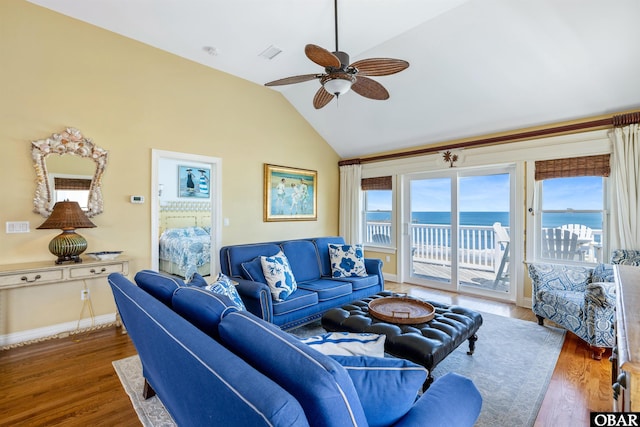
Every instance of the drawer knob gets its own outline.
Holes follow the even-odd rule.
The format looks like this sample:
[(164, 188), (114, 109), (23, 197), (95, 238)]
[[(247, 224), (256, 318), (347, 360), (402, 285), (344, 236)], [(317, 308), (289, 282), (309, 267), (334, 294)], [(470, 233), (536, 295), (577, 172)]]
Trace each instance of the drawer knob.
[(27, 276), (23, 276), (22, 275), (21, 280), (27, 283), (32, 283), (40, 279), (41, 279), (41, 275), (37, 274), (32, 280), (29, 280)]
[(105, 267), (103, 267), (99, 270), (101, 271), (96, 271), (96, 270), (92, 268), (90, 271), (90, 273), (95, 274), (101, 274), (107, 271)]

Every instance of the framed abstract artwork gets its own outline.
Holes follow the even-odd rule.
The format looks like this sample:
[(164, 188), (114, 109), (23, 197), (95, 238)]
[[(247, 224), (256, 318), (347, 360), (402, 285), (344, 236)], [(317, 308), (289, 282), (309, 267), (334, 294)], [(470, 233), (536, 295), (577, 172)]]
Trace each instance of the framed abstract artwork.
[(194, 166), (188, 166), (178, 165), (178, 197), (185, 198), (210, 198), (210, 169)]
[(317, 220), (317, 171), (265, 164), (264, 169), (264, 221), (284, 221), (307, 220)]

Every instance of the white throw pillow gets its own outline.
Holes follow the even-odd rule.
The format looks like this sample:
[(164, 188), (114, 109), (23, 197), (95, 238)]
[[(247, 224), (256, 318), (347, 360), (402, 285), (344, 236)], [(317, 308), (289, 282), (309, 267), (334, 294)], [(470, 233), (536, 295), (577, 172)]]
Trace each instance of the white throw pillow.
[(264, 275), (271, 292), (272, 298), (276, 301), (285, 301), (297, 288), (297, 284), (291, 269), (287, 258), (281, 250), (278, 254), (269, 257), (261, 256), (261, 262)]
[(363, 248), (361, 244), (351, 245), (328, 244), (328, 248), (331, 262), (332, 276), (337, 278), (344, 277), (365, 277), (367, 274), (364, 262), (364, 255)]
[(384, 347), (386, 336), (381, 334), (363, 333), (333, 332), (307, 338), (301, 339), (302, 342), (310, 346), (314, 349), (326, 355), (363, 356), (380, 357), (384, 357)]

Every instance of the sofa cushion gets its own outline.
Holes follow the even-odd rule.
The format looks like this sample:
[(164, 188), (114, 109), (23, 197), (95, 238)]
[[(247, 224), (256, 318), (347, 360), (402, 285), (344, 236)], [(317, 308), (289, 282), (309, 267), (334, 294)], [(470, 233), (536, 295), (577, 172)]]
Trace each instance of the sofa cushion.
[(267, 283), (262, 267), (261, 257), (257, 257), (252, 260), (242, 263), (242, 277), (248, 280), (255, 281), (253, 282)]
[(306, 282), (298, 284), (298, 288), (316, 292), (318, 295), (318, 300), (321, 302), (341, 297), (352, 293), (352, 287), (351, 283), (347, 282), (328, 279), (321, 279), (310, 282)]
[(370, 427), (380, 427), (393, 425), (410, 410), (427, 376), (426, 368), (404, 359), (360, 356), (330, 356), (343, 366), (349, 374), (356, 389)]
[(351, 283), (353, 292), (355, 291), (378, 285), (379, 283), (379, 279), (377, 275), (366, 275), (368, 276), (361, 277), (335, 278), (333, 279), (336, 280), (345, 281)]
[(224, 295), (228, 297), (239, 310), (246, 310), (245, 306), (241, 298), (236, 289), (237, 282), (234, 281), (222, 273), (219, 273), (215, 281), (208, 285), (204, 286), (204, 289), (214, 293)]
[(276, 315), (280, 315), (285, 314), (312, 306), (318, 304), (318, 293), (299, 288), (291, 294), (286, 300), (278, 302), (273, 300), (273, 313)]
[(347, 372), (333, 359), (314, 350), (291, 335), (247, 312), (240, 311), (227, 314), (221, 321), (219, 328), (222, 341), (238, 355), (265, 375), (269, 377), (294, 396), (302, 406), (308, 418), (315, 425), (330, 427), (366, 425), (367, 421), (353, 384)]
[(171, 276), (151, 270), (142, 270), (137, 273), (134, 279), (138, 286), (171, 308), (173, 292), (177, 289), (186, 286), (183, 280), (174, 276)]
[(301, 339), (302, 342), (308, 345), (312, 348), (326, 355), (363, 356), (380, 357), (384, 357), (384, 347), (386, 336), (382, 334), (341, 332), (332, 332)]
[(316, 247), (320, 261), (321, 272), (322, 276), (331, 276), (332, 274), (330, 257), (328, 247), (329, 244), (333, 244), (344, 245), (345, 241), (343, 237), (339, 236), (332, 236), (328, 237), (322, 237), (314, 239), (314, 243)]
[(282, 249), (288, 260), (297, 282), (302, 282), (320, 279), (321, 275), (318, 256), (316, 247), (313, 242), (306, 240), (295, 240), (281, 243)]
[(366, 276), (367, 274), (364, 262), (364, 253), (362, 245), (343, 245), (329, 244), (328, 247), (331, 261), (332, 277), (341, 277)]
[(261, 256), (262, 269), (267, 283), (269, 285), (272, 296), (275, 301), (282, 301), (287, 299), (287, 297), (297, 289), (297, 285), (296, 280), (291, 270), (287, 257), (281, 251), (273, 256)]
[(199, 329), (214, 339), (219, 339), (218, 326), (223, 315), (228, 312), (237, 311), (237, 307), (227, 296), (214, 293), (203, 288), (193, 286), (179, 288), (174, 293), (172, 299), (173, 310)]

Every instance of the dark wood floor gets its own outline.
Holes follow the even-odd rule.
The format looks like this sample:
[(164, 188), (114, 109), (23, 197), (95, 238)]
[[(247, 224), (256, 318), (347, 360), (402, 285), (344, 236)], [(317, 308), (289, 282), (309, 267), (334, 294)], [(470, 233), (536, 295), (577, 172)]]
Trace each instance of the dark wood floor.
[[(127, 396), (120, 383), (110, 362), (135, 354), (135, 349), (128, 337), (115, 328), (105, 328), (82, 336), (57, 339), (15, 348), (0, 352), (0, 426), (90, 426), (135, 426), (140, 424)], [(607, 352), (601, 361), (591, 360), (588, 346), (568, 332), (555, 370), (536, 422), (536, 426), (588, 426), (590, 411), (608, 411), (611, 407), (610, 365)], [(459, 295), (412, 286), (388, 283), (387, 288), (431, 300), (460, 305), (486, 312), (535, 322), (535, 318), (530, 309), (475, 297)]]

